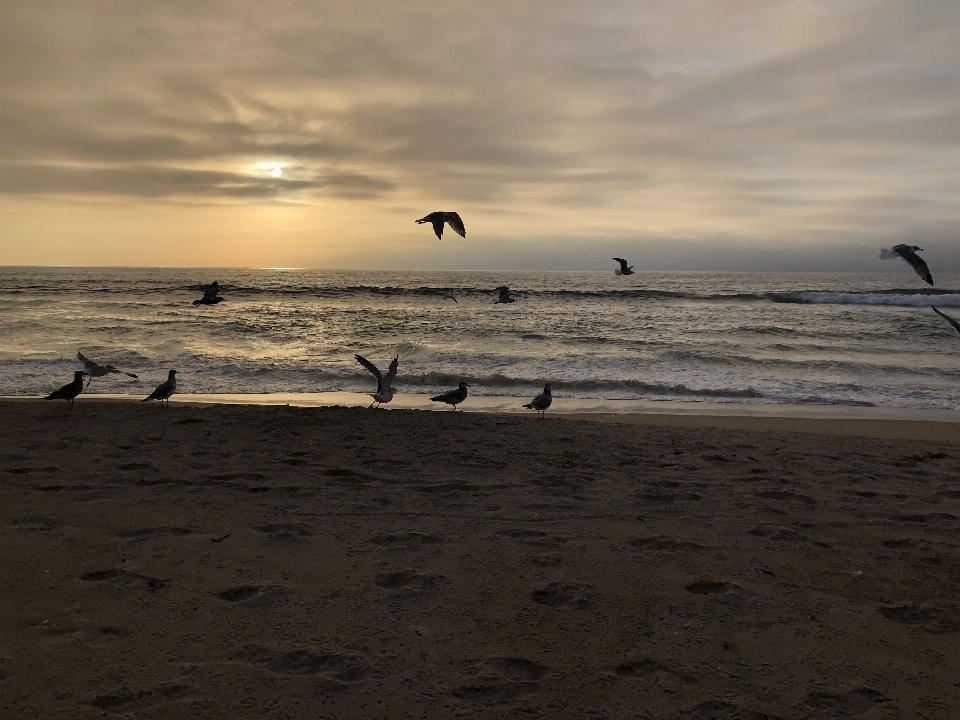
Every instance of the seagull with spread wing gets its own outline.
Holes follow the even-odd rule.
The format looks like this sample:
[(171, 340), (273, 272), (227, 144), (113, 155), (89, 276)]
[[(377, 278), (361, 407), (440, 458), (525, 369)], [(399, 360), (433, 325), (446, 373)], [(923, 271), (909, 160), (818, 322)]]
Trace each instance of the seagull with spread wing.
[(456, 412), (456, 406), (464, 401), (468, 394), (468, 385), (464, 382), (460, 382), (458, 388), (431, 398), (431, 401), (437, 402), (441, 402), (452, 405), (452, 409)]
[(80, 394), (84, 388), (83, 377), (86, 373), (83, 371), (75, 371), (74, 376), (74, 380), (70, 383), (62, 387), (43, 398), (46, 400), (62, 399), (69, 401), (72, 408), (74, 398)]
[(932, 310), (947, 321), (959, 334), (960, 332), (960, 322), (942, 312), (932, 305), (931, 307)]
[(501, 286), (495, 289), (499, 292), (498, 298), (494, 300), (494, 304), (507, 303), (512, 303), (516, 300), (510, 295), (510, 291), (508, 286)]
[(371, 408), (376, 404), (378, 408), (381, 403), (389, 403), (393, 398), (396, 389), (392, 387), (392, 383), (396, 376), (398, 368), (398, 356), (394, 358), (389, 367), (387, 375), (384, 377), (375, 365), (363, 357), (355, 353), (355, 358), (359, 363), (376, 377), (378, 384), (376, 393), (371, 394), (373, 401), (370, 406)]
[(139, 377), (135, 374), (122, 371), (110, 364), (101, 365), (85, 357), (82, 353), (78, 352), (77, 358), (84, 366), (86, 374), (91, 377), (87, 382), (88, 387), (94, 377), (103, 377), (110, 374), (124, 374), (135, 379)]
[(633, 270), (633, 266), (628, 266), (627, 261), (621, 258), (611, 258), (620, 264), (620, 268), (615, 269), (615, 275), (619, 277), (619, 276), (623, 276), (635, 274)]
[(443, 231), (445, 222), (452, 229), (462, 237), (465, 237), (465, 227), (458, 213), (446, 211), (437, 211), (429, 214), (423, 218), (416, 221), (416, 224), (431, 223), (438, 239), (442, 238)]
[(927, 264), (915, 251), (924, 251), (919, 246), (909, 246), (905, 244), (897, 244), (890, 249), (882, 248), (880, 254), (880, 259), (888, 259), (900, 257), (910, 264), (917, 274), (926, 282), (932, 286), (934, 283)]
[(218, 282), (215, 280), (212, 284), (205, 289), (203, 298), (193, 301), (193, 306), (202, 305), (214, 305), (223, 301), (223, 298), (218, 296), (219, 290)]
[(151, 395), (141, 401), (144, 402), (155, 400), (161, 401), (161, 404), (165, 399), (169, 404), (169, 398), (176, 392), (177, 388), (176, 378), (177, 370), (171, 369), (168, 374), (168, 379), (156, 388)]

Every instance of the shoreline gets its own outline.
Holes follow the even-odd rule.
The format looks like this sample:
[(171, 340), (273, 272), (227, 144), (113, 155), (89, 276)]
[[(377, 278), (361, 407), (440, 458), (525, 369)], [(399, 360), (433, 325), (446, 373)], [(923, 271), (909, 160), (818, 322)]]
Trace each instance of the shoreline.
[[(653, 427), (704, 428), (767, 432), (794, 432), (856, 437), (960, 443), (960, 412), (947, 410), (896, 408), (871, 408), (855, 406), (812, 406), (662, 401), (598, 400), (556, 398), (545, 419)], [(266, 408), (287, 406), (313, 410), (341, 408), (365, 408), (370, 404), (366, 394), (340, 392), (307, 394), (176, 394), (170, 401), (176, 407), (244, 406)], [(471, 396), (458, 411), (470, 415), (498, 414), (513, 417), (526, 416), (536, 421), (536, 414), (521, 405), (530, 398)], [(380, 409), (394, 411), (451, 412), (446, 405), (430, 402), (428, 395), (405, 394)], [(79, 397), (74, 411), (81, 414), (83, 406), (126, 405), (141, 401), (143, 396), (98, 394)], [(0, 397), (0, 405), (28, 405), (44, 401), (35, 397)]]

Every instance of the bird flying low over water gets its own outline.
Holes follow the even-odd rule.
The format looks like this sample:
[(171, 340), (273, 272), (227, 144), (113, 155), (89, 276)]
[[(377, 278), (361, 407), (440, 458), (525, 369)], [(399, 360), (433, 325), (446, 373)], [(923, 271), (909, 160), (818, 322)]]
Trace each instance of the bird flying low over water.
[(363, 357), (355, 353), (356, 360), (365, 368), (375, 376), (378, 382), (377, 391), (371, 395), (374, 401), (370, 404), (371, 409), (375, 403), (379, 406), (382, 403), (389, 403), (393, 398), (396, 389), (392, 387), (392, 383), (396, 376), (398, 368), (398, 356), (394, 358), (389, 367), (387, 375), (384, 377), (375, 365)]
[(439, 240), (442, 236), (445, 223), (449, 225), (452, 229), (462, 237), (465, 237), (465, 227), (458, 213), (445, 211), (437, 211), (429, 214), (423, 218), (416, 221), (416, 224), (431, 223)]
[(501, 286), (495, 289), (499, 292), (499, 296), (494, 302), (494, 304), (505, 303), (512, 303), (516, 301), (510, 294), (509, 287), (505, 286)]
[(452, 405), (454, 412), (457, 405), (465, 400), (468, 394), (468, 385), (464, 382), (460, 382), (458, 388), (447, 392), (432, 398), (431, 401), (437, 402), (441, 402)]
[(931, 307), (932, 310), (947, 321), (959, 334), (960, 332), (960, 322), (942, 312), (932, 305)]
[(193, 305), (213, 305), (223, 301), (223, 297), (218, 297), (219, 289), (218, 281), (215, 281), (205, 289), (203, 298), (193, 301)]
[(72, 408), (74, 398), (80, 394), (84, 388), (83, 377), (86, 373), (83, 371), (75, 371), (74, 376), (74, 380), (70, 383), (53, 392), (44, 398), (46, 400), (62, 399), (69, 401)]
[(545, 384), (543, 392), (535, 398), (529, 403), (523, 406), (525, 408), (534, 409), (538, 411), (538, 416), (545, 417), (545, 411), (549, 408), (552, 403), (551, 383)]
[(611, 258), (620, 264), (620, 268), (615, 270), (615, 276), (622, 276), (635, 274), (633, 270), (633, 266), (628, 266), (627, 261), (621, 258)]
[(451, 294), (443, 295), (443, 299), (447, 299), (452, 300), (457, 304), (458, 304), (456, 297)]
[(168, 402), (170, 397), (175, 393), (177, 388), (176, 379), (177, 370), (170, 369), (168, 376), (168, 380), (163, 383), (156, 388), (151, 395), (141, 401), (144, 402), (155, 400), (166, 401)]
[(882, 248), (880, 254), (880, 259), (888, 259), (900, 257), (910, 264), (911, 266), (922, 279), (930, 285), (934, 284), (932, 277), (927, 265), (923, 259), (915, 253), (923, 249), (917, 246), (909, 246), (905, 244), (897, 244), (890, 249)]
[(124, 374), (135, 379), (139, 377), (135, 374), (121, 371), (114, 366), (109, 364), (105, 365), (101, 365), (85, 357), (82, 353), (78, 352), (77, 359), (84, 365), (85, 371), (91, 378), (87, 382), (88, 387), (94, 377), (102, 377), (111, 374)]

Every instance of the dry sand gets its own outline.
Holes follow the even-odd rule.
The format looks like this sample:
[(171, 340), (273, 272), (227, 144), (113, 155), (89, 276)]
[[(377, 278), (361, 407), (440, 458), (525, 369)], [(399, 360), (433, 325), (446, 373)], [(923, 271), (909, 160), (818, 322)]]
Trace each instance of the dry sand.
[(614, 422), (476, 414), (330, 408), (146, 405), (80, 399), (72, 410), (55, 403), (0, 402), (0, 717), (277, 718), (817, 718), (950, 718), (960, 707), (960, 441), (951, 427), (937, 435), (903, 422), (902, 439), (864, 437), (879, 430), (806, 419), (787, 431), (773, 422), (738, 430), (735, 418), (709, 421), (621, 418)]

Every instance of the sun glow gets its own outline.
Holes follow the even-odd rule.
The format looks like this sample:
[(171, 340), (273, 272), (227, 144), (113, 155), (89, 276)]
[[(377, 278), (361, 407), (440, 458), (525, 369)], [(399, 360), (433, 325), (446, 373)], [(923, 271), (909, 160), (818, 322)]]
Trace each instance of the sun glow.
[(263, 171), (266, 171), (274, 177), (280, 177), (283, 173), (283, 169), (286, 165), (282, 163), (271, 162), (273, 163), (262, 163), (255, 165), (256, 169)]

